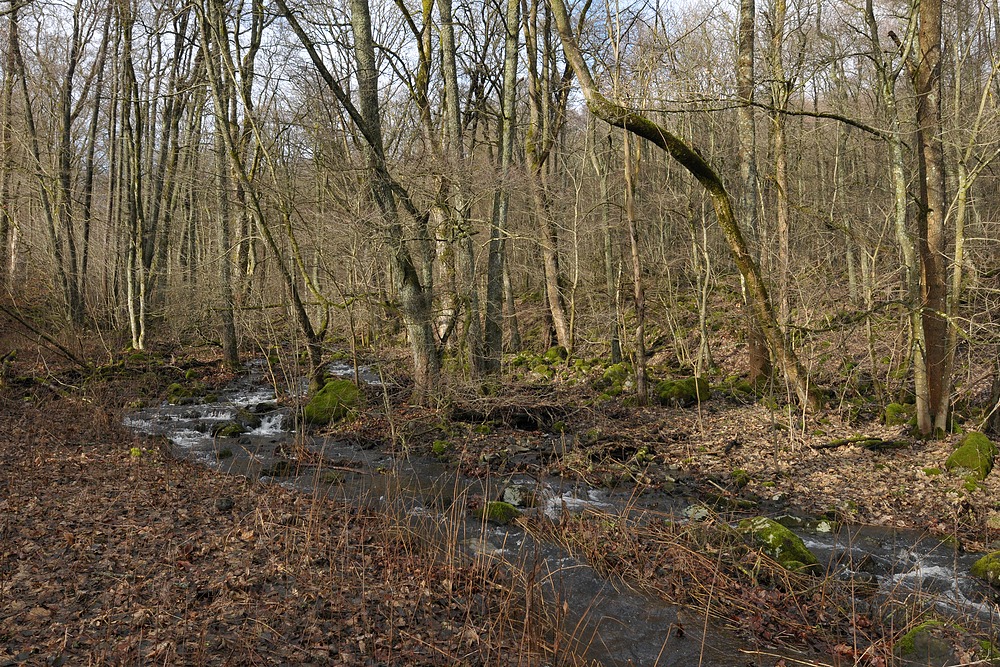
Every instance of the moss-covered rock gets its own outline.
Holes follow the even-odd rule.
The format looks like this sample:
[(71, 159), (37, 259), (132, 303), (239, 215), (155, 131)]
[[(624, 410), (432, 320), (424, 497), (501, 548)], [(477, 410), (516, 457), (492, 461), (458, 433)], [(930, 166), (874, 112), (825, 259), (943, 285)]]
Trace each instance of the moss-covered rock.
[(477, 510), (475, 514), (479, 519), (502, 525), (508, 524), (521, 515), (521, 511), (508, 502), (500, 501), (490, 501), (485, 503), (483, 507)]
[(906, 425), (915, 417), (915, 406), (911, 404), (891, 403), (885, 407), (884, 411), (885, 425), (890, 426)]
[(975, 432), (969, 432), (962, 440), (959, 446), (948, 458), (945, 465), (946, 469), (950, 471), (958, 469), (969, 471), (970, 475), (976, 479), (981, 480), (988, 476), (993, 467), (995, 458), (998, 452), (997, 447), (991, 440), (981, 433)]
[(167, 388), (167, 402), (172, 405), (184, 405), (196, 402), (196, 394), (195, 390), (180, 383), (172, 383)]
[(975, 577), (987, 582), (993, 586), (1000, 587), (1000, 551), (994, 551), (982, 557), (973, 564), (971, 568), (971, 574)]
[(752, 537), (756, 543), (762, 547), (765, 552), (787, 569), (793, 570), (818, 569), (819, 561), (815, 556), (805, 545), (801, 539), (790, 530), (774, 520), (762, 516), (743, 520), (736, 526), (740, 532)]
[(664, 380), (656, 385), (656, 394), (659, 404), (683, 407), (706, 401), (710, 395), (710, 384), (702, 377), (692, 378), (677, 380)]
[(360, 393), (357, 387), (349, 380), (335, 379), (327, 382), (310, 400), (304, 408), (304, 418), (309, 423), (319, 425), (325, 425), (345, 418), (359, 403)]
[(247, 432), (248, 429), (241, 424), (235, 421), (227, 421), (216, 424), (212, 429), (212, 435), (217, 438), (227, 438), (236, 437)]
[(732, 470), (730, 473), (730, 478), (734, 486), (738, 488), (744, 488), (751, 482), (751, 476), (746, 470), (737, 468)]
[(533, 373), (545, 379), (551, 379), (555, 376), (555, 371), (548, 365), (544, 363), (540, 363), (535, 366), (531, 369)]
[(237, 409), (237, 411), (233, 421), (239, 424), (249, 431), (259, 427), (261, 424), (261, 419), (259, 415), (244, 408)]
[(614, 364), (605, 369), (604, 374), (594, 383), (594, 387), (609, 398), (620, 395), (623, 392), (625, 384), (632, 379), (633, 373), (632, 368), (629, 364), (622, 362), (623, 363)]
[(924, 666), (942, 667), (953, 664), (954, 657), (951, 642), (943, 636), (949, 629), (947, 625), (938, 621), (931, 620), (917, 625), (899, 638), (894, 647), (894, 651), (898, 657), (902, 659), (903, 665), (909, 667)]
[(431, 450), (436, 457), (442, 458), (446, 456), (450, 450), (452, 446), (450, 442), (446, 440), (436, 440), (432, 443)]
[(556, 345), (548, 349), (543, 356), (544, 360), (550, 363), (557, 363), (568, 359), (568, 351), (564, 346)]
[(535, 507), (537, 503), (537, 493), (536, 484), (520, 482), (518, 483), (513, 483), (504, 489), (503, 496), (503, 501), (513, 506), (526, 508)]

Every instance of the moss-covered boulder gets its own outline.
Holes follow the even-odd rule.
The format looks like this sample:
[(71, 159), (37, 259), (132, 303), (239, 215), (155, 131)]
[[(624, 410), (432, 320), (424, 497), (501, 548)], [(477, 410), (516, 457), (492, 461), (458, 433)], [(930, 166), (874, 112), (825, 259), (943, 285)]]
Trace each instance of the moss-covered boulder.
[(235, 421), (228, 421), (224, 422), (220, 422), (213, 427), (211, 432), (214, 437), (219, 438), (227, 438), (236, 437), (247, 432), (248, 430), (245, 426)]
[(259, 427), (262, 423), (261, 418), (259, 415), (244, 408), (239, 408), (236, 413), (233, 420), (248, 430), (252, 430)]
[(658, 383), (655, 390), (657, 399), (661, 405), (666, 405), (683, 407), (706, 401), (710, 395), (710, 384), (702, 377), (692, 378), (677, 380), (665, 380)]
[(945, 465), (948, 471), (959, 470), (967, 470), (971, 477), (980, 480), (985, 479), (993, 469), (994, 461), (998, 451), (997, 447), (991, 440), (981, 433), (975, 432), (969, 432), (962, 440), (959, 446), (948, 458)]
[(1000, 587), (1000, 551), (994, 551), (982, 557), (974, 563), (971, 569), (971, 574), (975, 577), (987, 582), (993, 586)]
[(498, 501), (488, 501), (474, 513), (479, 519), (502, 525), (508, 524), (520, 516), (521, 512), (514, 506), (508, 502)]
[(358, 406), (360, 395), (358, 388), (349, 380), (335, 379), (327, 382), (310, 400), (304, 408), (304, 418), (309, 423), (317, 425), (325, 425), (343, 419), (354, 409)]
[(568, 359), (568, 352), (566, 348), (560, 345), (556, 345), (548, 349), (543, 356), (543, 358), (546, 362), (555, 363)]
[(943, 667), (947, 665), (956, 664), (950, 635), (952, 628), (942, 622), (931, 620), (920, 624), (911, 629), (897, 640), (894, 647), (894, 652), (901, 660), (904, 667)]
[(621, 395), (625, 387), (633, 378), (633, 372), (632, 367), (628, 364), (623, 362), (607, 367), (601, 377), (594, 384), (595, 388), (600, 391), (609, 398)]
[(787, 569), (792, 570), (819, 570), (819, 561), (815, 556), (805, 545), (801, 539), (790, 530), (776, 521), (762, 516), (742, 520), (737, 527), (740, 532), (751, 537), (765, 552)]
[(172, 405), (188, 405), (197, 402), (198, 391), (192, 387), (188, 387), (180, 383), (172, 383), (167, 388), (167, 402)]
[(531, 369), (533, 373), (542, 378), (547, 380), (551, 380), (555, 376), (555, 372), (549, 364), (541, 363), (535, 366)]

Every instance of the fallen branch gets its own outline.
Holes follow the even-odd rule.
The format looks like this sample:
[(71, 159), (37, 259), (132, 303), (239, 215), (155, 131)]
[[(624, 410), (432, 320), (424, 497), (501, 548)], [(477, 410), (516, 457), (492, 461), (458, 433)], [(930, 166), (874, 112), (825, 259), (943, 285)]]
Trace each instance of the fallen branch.
[(846, 438), (833, 440), (825, 443), (810, 445), (811, 449), (831, 449), (851, 445), (859, 446), (874, 451), (882, 451), (890, 449), (900, 449), (908, 446), (908, 442), (897, 440), (886, 440), (882, 438), (870, 436), (859, 435)]
[[(85, 371), (91, 371), (91, 365), (80, 360), (64, 346), (49, 335), (32, 325), (17, 313), (6, 306), (0, 303), (0, 310), (37, 335), (68, 360), (75, 364)], [(16, 332), (27, 338), (29, 338), (24, 333)]]

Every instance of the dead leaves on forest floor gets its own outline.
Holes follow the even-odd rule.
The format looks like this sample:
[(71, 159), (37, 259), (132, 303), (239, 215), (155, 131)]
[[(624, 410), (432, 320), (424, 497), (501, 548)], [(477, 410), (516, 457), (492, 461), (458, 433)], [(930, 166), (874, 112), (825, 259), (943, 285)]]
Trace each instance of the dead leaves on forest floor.
[(403, 520), (216, 473), (196, 465), (169, 459), (119, 428), (88, 428), (90, 422), (106, 422), (91, 405), (68, 398), (44, 398), (32, 404), (0, 398), (0, 648), (0, 665), (123, 664), (216, 665), (311, 664), (502, 664), (543, 648), (519, 627), (526, 611), (500, 571), (441, 557), (408, 531)]

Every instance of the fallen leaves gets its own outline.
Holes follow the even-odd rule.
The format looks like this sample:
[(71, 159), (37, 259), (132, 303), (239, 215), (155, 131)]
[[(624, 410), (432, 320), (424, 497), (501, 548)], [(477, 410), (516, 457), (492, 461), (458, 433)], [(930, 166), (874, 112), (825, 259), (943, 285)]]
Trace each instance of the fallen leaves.
[[(112, 429), (90, 445), (60, 446), (58, 424), (87, 422), (91, 406), (62, 398), (47, 405), (27, 406), (4, 401), (0, 394), (0, 429), (7, 435), (0, 443), (0, 489), (0, 663), (227, 665), (258, 664), (393, 664), (444, 665), (488, 661), (492, 664), (517, 663), (516, 651), (504, 659), (471, 625), (456, 638), (455, 629), (471, 619), (505, 618), (518, 598), (499, 578), (459, 563), (448, 563), (446, 579), (435, 549), (422, 550), (391, 517), (231, 477), (147, 451), (138, 461), (127, 456), (132, 435)], [(217, 498), (232, 498), (235, 510), (221, 514), (215, 507)], [(509, 620), (511, 629), (523, 622), (524, 608)], [(37, 433), (34, 425), (45, 422), (49, 430)]]

